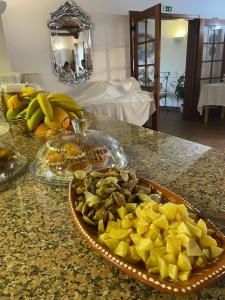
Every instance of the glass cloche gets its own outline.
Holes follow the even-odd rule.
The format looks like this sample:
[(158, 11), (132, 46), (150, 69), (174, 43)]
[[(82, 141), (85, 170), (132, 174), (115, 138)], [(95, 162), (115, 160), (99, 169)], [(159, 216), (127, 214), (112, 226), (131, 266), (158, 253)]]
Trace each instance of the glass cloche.
[(31, 166), (31, 173), (36, 180), (53, 185), (67, 186), (72, 178), (75, 171), (80, 170), (88, 171), (111, 167), (124, 168), (128, 165), (128, 158), (118, 141), (112, 137), (102, 132), (95, 130), (85, 130), (86, 128), (85, 120), (81, 120), (79, 123), (75, 122), (74, 124), (74, 134), (61, 136), (48, 140), (39, 150), (35, 161)]
[(10, 145), (4, 141), (0, 139), (0, 185), (13, 178), (19, 173), (23, 170), (27, 163), (26, 157), (25, 157), (18, 152)]

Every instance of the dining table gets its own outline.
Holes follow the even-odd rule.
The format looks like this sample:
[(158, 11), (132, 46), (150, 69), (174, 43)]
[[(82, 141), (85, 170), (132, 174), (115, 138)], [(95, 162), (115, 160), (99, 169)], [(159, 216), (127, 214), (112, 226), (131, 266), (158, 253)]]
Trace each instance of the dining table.
[(222, 107), (221, 112), (221, 119), (224, 119), (225, 109), (225, 84), (224, 82), (220, 82), (218, 83), (214, 83), (206, 84), (202, 85), (198, 104), (198, 112), (202, 115), (204, 110), (204, 122), (207, 123), (208, 121), (210, 107), (217, 106), (218, 106)]
[[(111, 299), (197, 299), (225, 299), (225, 280), (222, 279), (186, 297), (169, 295), (145, 285), (110, 265), (90, 247), (80, 234), (74, 224), (68, 201), (68, 187), (63, 187), (45, 184), (35, 180), (30, 173), (30, 164), (35, 160), (38, 149), (43, 145), (43, 141), (34, 139), (31, 135), (11, 132), (5, 137), (1, 137), (27, 158), (28, 164), (24, 171), (15, 178), (0, 187), (0, 299)], [(201, 211), (210, 212), (212, 216), (225, 211), (225, 153), (210, 147), (189, 141), (157, 131), (120, 121), (104, 116), (100, 116), (89, 113), (86, 117), (90, 128), (106, 133), (117, 139), (129, 157), (129, 163), (128, 167), (134, 169), (138, 174), (154, 181), (183, 197)], [(220, 230), (225, 232), (223, 225), (215, 223)]]

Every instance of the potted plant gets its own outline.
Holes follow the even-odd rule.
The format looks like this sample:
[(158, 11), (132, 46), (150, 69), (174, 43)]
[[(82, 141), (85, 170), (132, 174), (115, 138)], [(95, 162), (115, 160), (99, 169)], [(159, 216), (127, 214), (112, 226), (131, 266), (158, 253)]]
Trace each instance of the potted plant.
[[(177, 101), (185, 99), (184, 98), (184, 90), (185, 76), (183, 75), (181, 75), (178, 79), (176, 83), (175, 89), (175, 93), (177, 100)], [(181, 111), (183, 107), (183, 103), (181, 106)]]

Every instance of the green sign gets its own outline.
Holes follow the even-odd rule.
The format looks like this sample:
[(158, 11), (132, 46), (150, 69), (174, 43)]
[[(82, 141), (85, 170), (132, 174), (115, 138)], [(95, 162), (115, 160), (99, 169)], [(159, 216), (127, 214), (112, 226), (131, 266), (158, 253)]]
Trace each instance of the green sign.
[(167, 12), (168, 14), (168, 12), (172, 12), (172, 6), (163, 6), (163, 12)]

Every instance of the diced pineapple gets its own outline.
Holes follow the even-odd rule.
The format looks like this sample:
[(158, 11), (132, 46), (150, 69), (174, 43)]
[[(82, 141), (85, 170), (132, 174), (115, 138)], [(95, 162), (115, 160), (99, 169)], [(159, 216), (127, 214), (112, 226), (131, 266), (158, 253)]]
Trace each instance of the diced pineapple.
[(151, 224), (149, 230), (145, 233), (145, 237), (150, 237), (153, 242), (157, 237), (160, 231), (160, 230), (155, 224)]
[(195, 237), (200, 238), (202, 235), (202, 229), (201, 229), (196, 225), (192, 224), (188, 222), (185, 222), (185, 223), (193, 236), (197, 236)]
[(197, 223), (197, 225), (202, 231), (202, 235), (207, 235), (207, 227), (205, 222), (201, 219), (199, 219)]
[(177, 228), (180, 224), (180, 222), (176, 221), (175, 221), (171, 223), (168, 228), (171, 229), (177, 229)]
[(155, 247), (159, 247), (163, 246), (163, 243), (161, 234), (159, 233), (155, 241), (154, 240), (154, 245)]
[(186, 206), (183, 204), (179, 204), (178, 203), (177, 208), (180, 214), (182, 220), (185, 220), (188, 216), (188, 212)]
[(98, 225), (98, 232), (100, 233), (104, 233), (105, 229), (104, 226), (104, 222), (101, 218), (101, 220), (99, 220)]
[(158, 266), (158, 260), (157, 256), (152, 253), (150, 253), (150, 255), (146, 263), (146, 265), (147, 269)]
[(138, 218), (140, 219), (137, 219), (136, 223), (136, 227), (137, 233), (141, 235), (147, 231), (148, 231), (149, 227), (149, 223), (144, 220), (143, 218)]
[(172, 203), (167, 203), (165, 204), (161, 207), (159, 209), (160, 212), (166, 216), (167, 220), (171, 222), (174, 221), (176, 215), (177, 209), (177, 208), (176, 204)]
[(111, 232), (109, 231), (113, 228), (118, 229), (120, 228), (120, 224), (118, 222), (114, 221), (108, 221), (107, 226), (105, 231), (107, 232)]
[(106, 242), (104, 241), (110, 238), (110, 237), (108, 233), (102, 233), (104, 234), (100, 234), (98, 237), (99, 241), (103, 243)]
[(160, 277), (164, 279), (165, 278), (168, 276), (168, 272), (166, 263), (164, 259), (162, 257), (158, 256), (159, 268), (160, 273)]
[(114, 251), (118, 245), (120, 241), (117, 239), (108, 239), (104, 240), (105, 245), (111, 250)]
[(165, 261), (169, 264), (176, 264), (177, 260), (176, 255), (173, 253), (169, 253), (164, 256)]
[(149, 251), (144, 251), (138, 248), (138, 246), (135, 246), (137, 252), (139, 256), (139, 258), (140, 256), (142, 260), (146, 263), (148, 259), (149, 255)]
[(149, 274), (150, 273), (157, 274), (159, 273), (159, 267), (157, 266), (158, 267), (153, 267), (148, 269)]
[(108, 236), (109, 234), (109, 238), (112, 238), (122, 240), (126, 238), (132, 231), (132, 229), (118, 229), (112, 228), (109, 233)]
[(148, 209), (144, 210), (143, 214), (144, 212), (145, 216), (145, 219), (149, 221), (151, 223), (155, 220), (160, 216), (159, 213), (154, 211), (154, 210), (150, 208), (147, 210)]
[(188, 280), (188, 279), (190, 275), (190, 271), (180, 271), (178, 274), (178, 278), (180, 281), (184, 281)]
[(217, 245), (217, 241), (213, 238), (210, 236), (206, 235), (202, 235), (202, 236), (199, 241), (201, 248), (214, 247), (218, 246)]
[(207, 258), (210, 258), (211, 256), (209, 248), (204, 248), (202, 251), (204, 256)]
[(186, 250), (187, 250), (187, 255), (190, 256), (202, 256), (203, 254), (203, 253), (196, 241), (194, 239), (190, 238), (188, 246)]
[(125, 218), (123, 219), (134, 220), (132, 219), (136, 218), (134, 214), (133, 213), (129, 213), (123, 217)]
[(127, 212), (128, 213), (129, 213), (135, 210), (137, 206), (137, 203), (127, 203), (125, 207)]
[(191, 263), (189, 258), (184, 253), (180, 252), (178, 258), (177, 265), (180, 270), (184, 271), (188, 271), (192, 270)]
[(122, 206), (117, 209), (118, 216), (119, 214), (120, 219), (123, 219), (127, 213), (127, 211), (125, 207), (123, 206)]
[(178, 269), (177, 265), (173, 264), (169, 264), (167, 265), (168, 271), (168, 276), (173, 280), (177, 280), (178, 270)]
[(165, 215), (161, 215), (160, 217), (153, 221), (153, 225), (154, 224), (160, 228), (163, 229), (168, 229), (168, 221)]
[(173, 220), (180, 222), (182, 220), (181, 215), (179, 211), (177, 211), (175, 217), (175, 219)]
[(142, 238), (137, 246), (140, 250), (144, 251), (148, 251), (149, 250), (153, 247), (153, 243), (151, 239), (149, 238)]
[(126, 219), (122, 219), (121, 224), (121, 228), (124, 229), (128, 229), (132, 228), (133, 224), (134, 223), (130, 220)]
[(128, 252), (128, 256), (132, 259), (136, 261), (140, 261), (141, 259), (136, 250), (136, 249), (135, 245), (131, 245), (133, 246), (129, 246)]
[(180, 240), (173, 236), (172, 237), (168, 237), (167, 239), (166, 246), (166, 253), (172, 253), (179, 254), (177, 253), (181, 252), (181, 242)]
[(179, 239), (181, 243), (181, 246), (185, 247), (183, 248), (188, 248), (189, 244), (190, 237), (186, 234), (182, 233), (176, 235), (177, 239)]
[(210, 248), (212, 257), (214, 258), (220, 256), (224, 250), (225, 249), (216, 246), (214, 247), (212, 247)]
[(191, 236), (191, 233), (187, 226), (184, 222), (181, 222), (177, 228), (177, 233), (183, 233), (187, 235)]
[(204, 267), (206, 265), (207, 261), (206, 257), (202, 256), (200, 256), (196, 259), (195, 263), (196, 267)]
[(165, 254), (165, 247), (156, 247), (151, 249), (151, 253), (157, 256), (164, 256)]
[(120, 241), (115, 250), (114, 251), (115, 254), (122, 257), (125, 257), (128, 251), (129, 245), (129, 244), (123, 241)]
[(135, 208), (135, 213), (138, 218), (139, 218), (142, 210), (141, 205), (138, 205), (136, 209)]
[(142, 238), (139, 234), (135, 233), (131, 233), (130, 236), (131, 239), (135, 245), (139, 245), (140, 241)]

